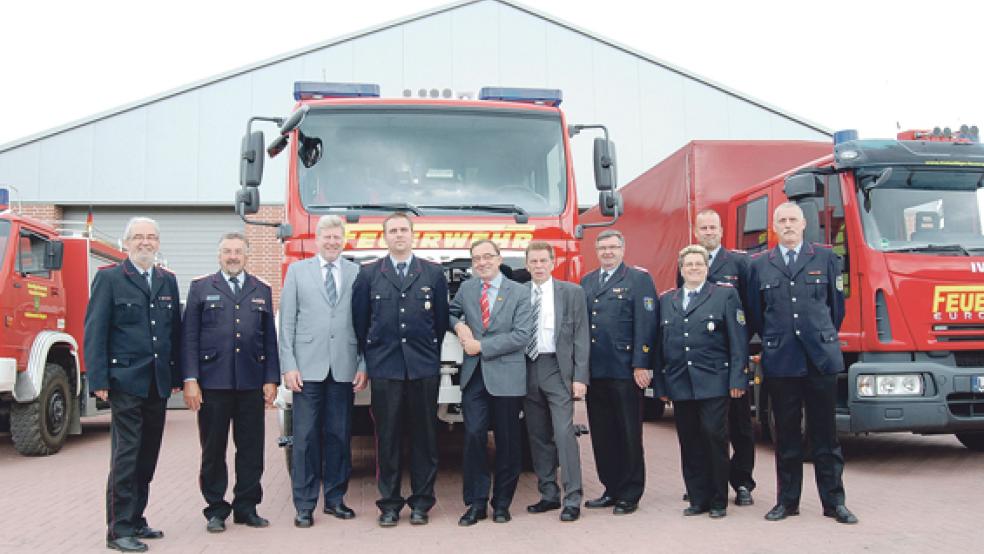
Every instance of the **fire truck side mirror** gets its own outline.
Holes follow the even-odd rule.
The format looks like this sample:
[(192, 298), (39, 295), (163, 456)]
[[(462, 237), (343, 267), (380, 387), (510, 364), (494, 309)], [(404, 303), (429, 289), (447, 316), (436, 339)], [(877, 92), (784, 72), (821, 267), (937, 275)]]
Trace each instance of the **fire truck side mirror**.
[(240, 165), (240, 184), (244, 187), (255, 187), (259, 186), (262, 180), (264, 157), (264, 136), (262, 131), (253, 131), (243, 137), (242, 141)]
[(259, 210), (260, 202), (258, 188), (254, 187), (245, 187), (236, 192), (235, 203), (237, 214), (241, 216), (256, 214)]
[(816, 175), (812, 174), (798, 174), (790, 176), (785, 179), (784, 188), (785, 195), (791, 200), (795, 200), (800, 198), (822, 196), (822, 184)]
[(45, 253), (43, 267), (46, 270), (61, 270), (63, 263), (64, 244), (60, 241), (47, 241), (45, 248)]
[(616, 191), (603, 191), (599, 193), (599, 209), (602, 215), (606, 217), (612, 217), (624, 213), (624, 206), (621, 194)]
[(617, 182), (616, 157), (614, 142), (600, 137), (594, 138), (594, 173), (596, 189), (600, 191), (612, 191), (616, 188)]

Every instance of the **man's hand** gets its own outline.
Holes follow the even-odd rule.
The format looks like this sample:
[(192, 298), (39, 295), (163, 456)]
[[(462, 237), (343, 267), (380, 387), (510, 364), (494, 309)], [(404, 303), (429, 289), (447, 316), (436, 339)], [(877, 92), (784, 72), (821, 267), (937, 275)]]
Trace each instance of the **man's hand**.
[(587, 389), (587, 385), (577, 381), (573, 381), (573, 398), (576, 400), (582, 399), (585, 397)]
[(731, 398), (736, 398), (734, 399), (740, 398), (745, 395), (746, 390), (743, 388), (734, 388), (730, 389), (730, 394)]
[(466, 340), (474, 340), (474, 336), (469, 326), (462, 322), (458, 322), (455, 326), (454, 330), (459, 339), (463, 346)]
[(265, 383), (262, 388), (264, 399), (266, 407), (271, 407), (277, 395), (277, 385), (270, 383)]
[(94, 395), (99, 399), (103, 401), (108, 401), (108, 396), (109, 392), (108, 389), (101, 389), (93, 391)]
[(189, 409), (196, 413), (200, 409), (202, 402), (201, 390), (196, 380), (189, 380), (184, 383), (183, 393), (184, 401), (188, 409)]
[(303, 382), (299, 370), (292, 370), (283, 374), (284, 386), (293, 392), (300, 392), (303, 388)]
[(365, 389), (368, 384), (368, 378), (366, 372), (358, 372), (355, 376), (353, 383), (353, 390), (357, 393)]
[(669, 402), (670, 400), (668, 396), (660, 396), (659, 399), (664, 402)]
[(635, 382), (640, 389), (644, 389), (649, 386), (652, 378), (650, 369), (640, 368), (634, 368), (633, 373), (633, 377)]
[(481, 342), (472, 338), (470, 339), (462, 339), (462, 345), (464, 350), (466, 354), (474, 356), (481, 353)]

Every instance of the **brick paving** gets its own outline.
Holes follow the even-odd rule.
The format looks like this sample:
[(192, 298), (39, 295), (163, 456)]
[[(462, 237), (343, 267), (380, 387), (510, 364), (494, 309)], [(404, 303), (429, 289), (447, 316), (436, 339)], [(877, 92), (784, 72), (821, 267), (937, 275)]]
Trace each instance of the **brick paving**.
[[(583, 510), (580, 522), (559, 523), (558, 512), (529, 516), (524, 507), (538, 499), (533, 473), (523, 474), (512, 510), (513, 522), (504, 525), (485, 521), (467, 529), (455, 525), (463, 509), (460, 498), (460, 442), (455, 434), (443, 434), (437, 503), (428, 526), (411, 527), (406, 510), (398, 528), (377, 528), (372, 440), (363, 436), (354, 440), (354, 473), (346, 501), (359, 515), (352, 521), (340, 521), (315, 512), (315, 527), (296, 530), (291, 523), (294, 514), (283, 454), (275, 445), (276, 413), (268, 412), (265, 494), (258, 513), (271, 520), (271, 528), (257, 530), (231, 524), (225, 533), (211, 536), (205, 532), (201, 497), (197, 488), (198, 447), (193, 414), (181, 409), (169, 411), (164, 444), (147, 514), (152, 525), (165, 530), (166, 538), (149, 542), (152, 552), (322, 552), (349, 551), (374, 552), (434, 551), (503, 552), (670, 552), (686, 550), (701, 552), (972, 552), (984, 549), (978, 508), (984, 495), (984, 455), (966, 450), (951, 436), (880, 435), (842, 438), (847, 464), (845, 479), (849, 507), (862, 519), (858, 526), (843, 526), (821, 516), (811, 472), (806, 470), (801, 515), (775, 524), (761, 518), (771, 506), (775, 492), (773, 452), (769, 444), (759, 443), (755, 476), (759, 482), (753, 507), (729, 507), (728, 517), (715, 521), (705, 517), (684, 518), (678, 447), (671, 419), (644, 424), (648, 487), (636, 514), (616, 517), (608, 511)], [(4, 508), (0, 520), (0, 552), (105, 552), (103, 503), (109, 451), (108, 417), (87, 421), (83, 436), (71, 438), (60, 454), (43, 458), (20, 457), (7, 436), (0, 436), (0, 483)], [(600, 493), (588, 438), (581, 440), (586, 498)], [(587, 421), (581, 405), (576, 420)]]

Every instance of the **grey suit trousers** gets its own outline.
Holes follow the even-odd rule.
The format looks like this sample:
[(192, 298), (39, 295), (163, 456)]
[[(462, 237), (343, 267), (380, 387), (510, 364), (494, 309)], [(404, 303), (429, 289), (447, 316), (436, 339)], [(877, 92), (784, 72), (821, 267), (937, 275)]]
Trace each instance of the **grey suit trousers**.
[(530, 442), (533, 466), (538, 482), (538, 489), (543, 500), (555, 502), (560, 500), (560, 491), (557, 484), (557, 466), (561, 466), (564, 494), (564, 506), (579, 507), (582, 499), (582, 481), (579, 448), (573, 425), (573, 399), (570, 385), (564, 382), (555, 354), (540, 354), (535, 362), (527, 359), (528, 377), (527, 395), (524, 399), (524, 411)]

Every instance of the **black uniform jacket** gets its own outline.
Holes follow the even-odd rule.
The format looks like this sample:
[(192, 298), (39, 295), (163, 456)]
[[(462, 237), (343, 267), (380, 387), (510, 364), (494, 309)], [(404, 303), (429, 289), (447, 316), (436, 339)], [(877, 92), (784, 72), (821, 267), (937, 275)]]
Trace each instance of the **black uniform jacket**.
[[(747, 286), (750, 269), (750, 258), (744, 251), (734, 251), (721, 247), (708, 269), (707, 281), (713, 283), (728, 284), (736, 288), (743, 307), (747, 302)], [(678, 270), (677, 275), (677, 287), (683, 287), (683, 277)]]

